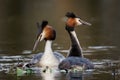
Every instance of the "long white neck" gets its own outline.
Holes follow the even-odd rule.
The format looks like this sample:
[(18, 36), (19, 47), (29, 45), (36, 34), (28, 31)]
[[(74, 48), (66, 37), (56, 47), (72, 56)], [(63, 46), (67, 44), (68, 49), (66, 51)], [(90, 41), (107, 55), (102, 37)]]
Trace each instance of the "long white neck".
[(71, 41), (72, 42), (71, 47), (69, 52), (68, 57), (72, 56), (83, 57), (82, 50), (82, 49), (80, 45), (79, 41), (75, 32), (76, 31), (68, 31), (69, 35), (70, 35)]
[(47, 66), (52, 67), (57, 67), (59, 63), (58, 59), (56, 58), (53, 52), (51, 46), (52, 48), (52, 40), (47, 40), (45, 46), (45, 48), (43, 56), (41, 58), (40, 62), (40, 66), (45, 67)]
[(52, 40), (47, 40), (45, 46), (44, 54), (45, 53), (51, 53), (52, 51), (52, 47), (51, 49), (52, 45)]
[(81, 51), (82, 51), (82, 49), (80, 43), (78, 39), (75, 31), (72, 31), (71, 34), (75, 36), (74, 37), (76, 40), (78, 44)]

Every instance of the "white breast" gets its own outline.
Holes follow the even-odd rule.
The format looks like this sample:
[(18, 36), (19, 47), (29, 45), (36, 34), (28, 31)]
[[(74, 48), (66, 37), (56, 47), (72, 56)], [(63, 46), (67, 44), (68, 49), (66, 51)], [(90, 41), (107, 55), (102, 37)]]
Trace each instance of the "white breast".
[(39, 64), (41, 67), (47, 67), (45, 66), (54, 67), (58, 67), (59, 61), (58, 60), (53, 53), (52, 48), (51, 50), (52, 41), (48, 40), (46, 41), (45, 50), (42, 57), (41, 58)]
[(41, 65), (39, 66), (46, 67), (46, 66), (53, 67), (57, 67), (59, 63), (58, 59), (53, 55), (55, 54), (48, 52), (50, 53), (45, 53), (45, 55), (43, 55), (39, 63)]

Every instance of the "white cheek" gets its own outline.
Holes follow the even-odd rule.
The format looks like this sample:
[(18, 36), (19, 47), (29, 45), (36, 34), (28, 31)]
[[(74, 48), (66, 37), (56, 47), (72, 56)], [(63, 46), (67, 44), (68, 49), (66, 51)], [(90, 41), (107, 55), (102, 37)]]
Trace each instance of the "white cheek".
[(79, 21), (77, 21), (77, 25), (81, 25), (83, 24)]
[(75, 25), (79, 26), (77, 25), (82, 25), (82, 24), (79, 20), (79, 18), (76, 18), (76, 22), (77, 24)]
[(41, 33), (41, 37), (40, 41), (42, 41), (45, 37), (45, 32), (44, 31)]

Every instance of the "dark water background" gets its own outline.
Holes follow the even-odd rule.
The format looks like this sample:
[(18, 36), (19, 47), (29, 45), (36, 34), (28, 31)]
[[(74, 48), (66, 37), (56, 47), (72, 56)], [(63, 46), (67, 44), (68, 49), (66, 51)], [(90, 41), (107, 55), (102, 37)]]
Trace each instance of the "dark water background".
[[(48, 20), (50, 25), (51, 25), (56, 29), (57, 33), (57, 37), (53, 44), (53, 50), (56, 51), (60, 52), (65, 55), (68, 51), (70, 44), (70, 42), (68, 34), (64, 29), (65, 25), (63, 18), (64, 17), (66, 12), (71, 11), (75, 13), (80, 16), (83, 20), (90, 22), (93, 25), (89, 27), (84, 25), (76, 28), (76, 32), (84, 52), (84, 56), (90, 59), (95, 64), (96, 68), (90, 75), (83, 75), (83, 79), (77, 78), (73, 79), (69, 77), (67, 76), (69, 75), (63, 75), (59, 78), (53, 79), (50, 80), (119, 80), (120, 78), (120, 0), (0, 0), (0, 65), (1, 69), (0, 76), (0, 80), (31, 80), (35, 79), (38, 80), (42, 80), (41, 76), (31, 75), (26, 75), (19, 78), (12, 74), (9, 74), (3, 73), (3, 69), (5, 70), (9, 69), (9, 66), (13, 64), (18, 63), (18, 59), (22, 60), (21, 61), (21, 62), (25, 60), (26, 62), (30, 60), (31, 56), (35, 55), (31, 53), (36, 37), (37, 29), (36, 22), (40, 22), (43, 20)], [(37, 52), (43, 52), (44, 48), (44, 42), (45, 41), (41, 42)]]

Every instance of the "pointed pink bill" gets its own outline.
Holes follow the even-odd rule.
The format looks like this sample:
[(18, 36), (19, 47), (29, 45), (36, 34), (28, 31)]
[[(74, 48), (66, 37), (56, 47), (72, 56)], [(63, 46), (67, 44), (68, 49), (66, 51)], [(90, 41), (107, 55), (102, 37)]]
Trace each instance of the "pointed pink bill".
[(33, 51), (35, 51), (39, 43), (42, 36), (43, 35), (40, 35), (35, 42), (33, 49)]
[(83, 24), (84, 25), (86, 25), (91, 26), (92, 24), (82, 20), (79, 18), (79, 22)]

